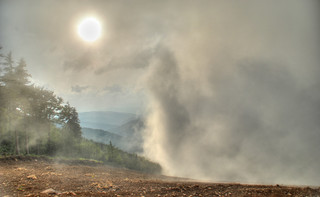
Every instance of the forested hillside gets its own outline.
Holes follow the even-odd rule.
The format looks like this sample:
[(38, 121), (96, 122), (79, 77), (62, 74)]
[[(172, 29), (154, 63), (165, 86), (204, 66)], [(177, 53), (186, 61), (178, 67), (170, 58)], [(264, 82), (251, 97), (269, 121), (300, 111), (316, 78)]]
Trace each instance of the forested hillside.
[(0, 151), (0, 155), (4, 156), (13, 155), (26, 155), (30, 154), (37, 155), (60, 156), (65, 157), (94, 159), (133, 169), (144, 171), (153, 172), (161, 170), (160, 166), (134, 154), (127, 153), (113, 146), (111, 142), (107, 145), (84, 139), (81, 134), (81, 129), (77, 110), (52, 91), (46, 89), (35, 85), (30, 82), (31, 75), (26, 71), (27, 63), (22, 59), (15, 61), (11, 52), (6, 54), (0, 53)]

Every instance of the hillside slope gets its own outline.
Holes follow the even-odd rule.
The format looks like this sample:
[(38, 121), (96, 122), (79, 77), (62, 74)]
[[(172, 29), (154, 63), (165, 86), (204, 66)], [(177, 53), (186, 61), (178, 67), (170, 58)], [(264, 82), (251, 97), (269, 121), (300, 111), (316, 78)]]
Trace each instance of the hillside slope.
[(103, 130), (99, 129), (86, 128), (82, 128), (82, 136), (87, 139), (92, 140), (96, 142), (107, 144), (109, 144), (110, 141), (115, 145), (120, 148), (118, 145), (122, 143), (123, 137), (119, 135)]
[(108, 144), (110, 141), (117, 147), (128, 152), (135, 153), (143, 153), (143, 139), (142, 132), (145, 127), (143, 119), (133, 114), (120, 113), (116, 112), (86, 112), (84, 113), (80, 113), (80, 123), (82, 127), (82, 136), (87, 139), (94, 140), (92, 141)]
[(106, 131), (105, 130), (88, 128), (82, 128), (82, 136), (87, 139), (92, 140), (96, 142), (107, 144), (111, 143), (109, 142), (111, 141), (113, 145), (127, 152), (134, 153), (142, 153), (143, 151), (143, 141), (141, 135), (122, 136), (117, 134)]
[(141, 133), (142, 131), (145, 127), (144, 121), (140, 118), (136, 118), (131, 120), (117, 127), (113, 128), (109, 130), (110, 132), (115, 133), (122, 136), (127, 137), (137, 136), (141, 137)]

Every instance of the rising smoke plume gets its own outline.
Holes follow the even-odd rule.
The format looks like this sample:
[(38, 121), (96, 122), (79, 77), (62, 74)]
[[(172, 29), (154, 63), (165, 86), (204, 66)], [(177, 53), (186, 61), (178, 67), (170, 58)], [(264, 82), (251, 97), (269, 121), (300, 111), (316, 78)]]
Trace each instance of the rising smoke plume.
[[(194, 19), (193, 23), (182, 31), (175, 32), (166, 44), (158, 46), (151, 62), (149, 71), (144, 81), (150, 100), (150, 112), (145, 139), (146, 154), (163, 165), (167, 174), (216, 181), (233, 181), (255, 183), (275, 183), (320, 185), (320, 179), (317, 174), (320, 170), (320, 142), (320, 93), (318, 89), (320, 84), (319, 56), (315, 54), (319, 52), (319, 40), (314, 32), (320, 32), (316, 24), (319, 20), (311, 3), (307, 5), (295, 2), (286, 6), (279, 4), (255, 4), (249, 8), (232, 8), (227, 5), (228, 14), (215, 15), (215, 9), (206, 16), (190, 18)], [(308, 9), (310, 13), (301, 13)]]

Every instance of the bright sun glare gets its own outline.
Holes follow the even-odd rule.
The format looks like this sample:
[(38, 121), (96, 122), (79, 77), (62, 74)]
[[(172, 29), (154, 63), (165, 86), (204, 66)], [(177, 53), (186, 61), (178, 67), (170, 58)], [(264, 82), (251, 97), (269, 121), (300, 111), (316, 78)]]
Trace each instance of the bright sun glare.
[(78, 26), (78, 33), (80, 37), (84, 40), (88, 42), (93, 42), (97, 40), (101, 35), (101, 25), (99, 21), (95, 18), (94, 17), (90, 17), (82, 20)]

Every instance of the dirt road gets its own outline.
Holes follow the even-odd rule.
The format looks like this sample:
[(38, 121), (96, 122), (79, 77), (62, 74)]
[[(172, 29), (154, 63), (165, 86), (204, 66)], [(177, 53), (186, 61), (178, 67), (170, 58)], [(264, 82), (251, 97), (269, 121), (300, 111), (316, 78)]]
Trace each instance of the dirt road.
[(192, 182), (189, 180), (158, 175), (153, 175), (143, 174), (133, 171), (97, 164), (81, 162), (59, 163), (40, 158), (36, 159), (35, 158), (23, 159), (12, 158), (10, 159), (0, 159), (0, 196), (320, 196), (320, 188), (299, 187), (258, 185), (225, 184)]

